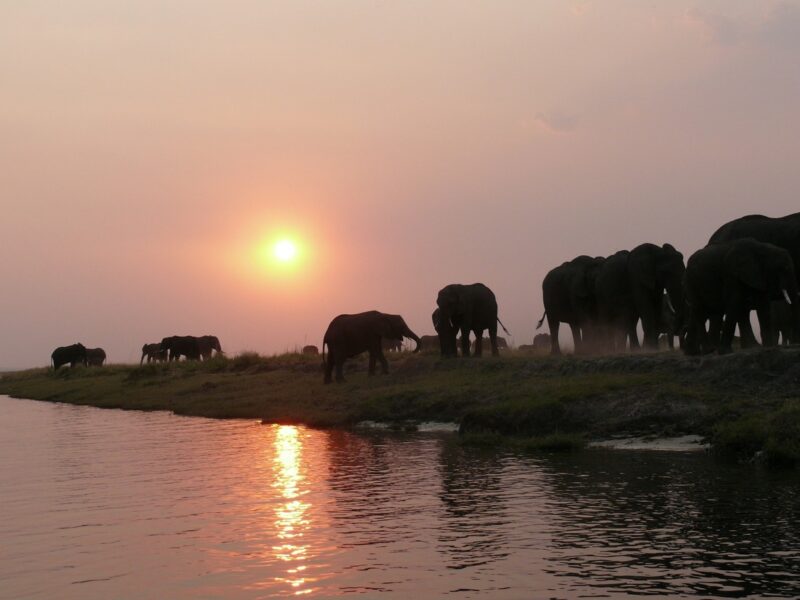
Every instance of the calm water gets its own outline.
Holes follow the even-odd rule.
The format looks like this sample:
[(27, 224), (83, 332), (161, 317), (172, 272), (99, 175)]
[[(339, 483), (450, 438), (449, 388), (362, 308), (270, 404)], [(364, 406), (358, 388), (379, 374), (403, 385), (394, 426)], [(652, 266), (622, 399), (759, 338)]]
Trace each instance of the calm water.
[(317, 598), (359, 593), (364, 597), (429, 598), (564, 598), (656, 595), (676, 597), (800, 597), (800, 480), (796, 474), (770, 474), (754, 468), (720, 466), (703, 455), (596, 451), (552, 458), (521, 456), (461, 448), (444, 435), (327, 432), (293, 427), (84, 408), (0, 397), (0, 598), (254, 598), (301, 595)]

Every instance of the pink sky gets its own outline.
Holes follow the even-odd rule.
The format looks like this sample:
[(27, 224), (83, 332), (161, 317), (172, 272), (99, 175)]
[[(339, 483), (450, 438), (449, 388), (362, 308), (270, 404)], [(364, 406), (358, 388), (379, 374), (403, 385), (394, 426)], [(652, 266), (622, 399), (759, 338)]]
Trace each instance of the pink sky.
[[(784, 214), (800, 210), (800, 3), (767, 1), (467, 2), (321, 2), (87, 1), (31, 1), (0, 4), (0, 369), (45, 365), (53, 348), (77, 341), (106, 348), (111, 362), (138, 361), (141, 345), (171, 334), (217, 334), (228, 351), (277, 352), (320, 341), (329, 320), (339, 313), (375, 309), (403, 314), (417, 334), (428, 334), (437, 291), (450, 282), (485, 282), (497, 294), (501, 316), (516, 344), (529, 343), (542, 310), (540, 282), (550, 268), (579, 254), (605, 255), (646, 241), (673, 243), (688, 258), (723, 222), (746, 213)], [(274, 273), (258, 259), (258, 246), (283, 231), (297, 236), (305, 256), (293, 274)]]

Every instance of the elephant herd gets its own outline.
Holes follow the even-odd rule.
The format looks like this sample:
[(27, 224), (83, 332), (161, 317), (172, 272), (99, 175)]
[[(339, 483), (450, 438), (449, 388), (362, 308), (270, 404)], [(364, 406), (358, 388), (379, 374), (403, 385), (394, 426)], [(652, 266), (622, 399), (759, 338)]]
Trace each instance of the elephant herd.
[[(442, 357), (458, 356), (458, 345), (461, 345), (461, 356), (481, 356), (484, 342), (483, 332), (487, 330), (493, 356), (499, 353), (498, 348), (506, 342), (497, 336), (497, 324), (505, 328), (498, 318), (498, 308), (494, 293), (486, 286), (480, 283), (470, 285), (450, 284), (438, 292), (437, 306), (432, 315), (432, 322), (438, 335), (419, 337), (410, 329), (401, 316), (372, 311), (356, 314), (342, 314), (333, 319), (326, 330), (323, 340), (324, 383), (331, 383), (334, 374), (337, 382), (344, 381), (343, 372), (344, 361), (366, 351), (369, 355), (369, 375), (375, 374), (376, 364), (380, 363), (383, 374), (388, 372), (388, 363), (382, 351), (401, 349), (401, 339), (406, 338), (416, 341), (415, 353), (427, 344), (438, 343)], [(470, 332), (475, 336), (474, 346), (470, 345)], [(327, 346), (327, 359), (324, 353)]]
[[(658, 350), (659, 339), (664, 333), (671, 349), (676, 335), (685, 354), (730, 353), (735, 328), (739, 326), (742, 348), (757, 344), (750, 323), (750, 311), (756, 310), (764, 346), (777, 344), (779, 334), (784, 344), (800, 339), (800, 281), (800, 213), (774, 218), (758, 215), (745, 216), (723, 225), (712, 235), (707, 246), (694, 253), (685, 264), (683, 254), (670, 244), (659, 245), (647, 243), (603, 257), (579, 256), (550, 270), (543, 280), (542, 290), (545, 312), (536, 329), (547, 319), (550, 335), (538, 334), (530, 350), (549, 343), (551, 354), (561, 354), (558, 335), (561, 322), (570, 327), (576, 353), (611, 352), (640, 348), (639, 324), (643, 334), (642, 345), (649, 350)], [(464, 356), (481, 356), (484, 343), (489, 342), (493, 356), (498, 354), (497, 326), (500, 322), (495, 294), (483, 284), (452, 284), (440, 289), (432, 319), (437, 336), (417, 336), (399, 315), (389, 315), (376, 311), (335, 317), (327, 329), (323, 341), (324, 382), (331, 383), (334, 370), (340, 382), (345, 359), (369, 351), (369, 373), (373, 375), (378, 361), (384, 374), (389, 368), (382, 350), (401, 347), (395, 340), (410, 338), (416, 342), (415, 352), (437, 340), (443, 357)], [(470, 347), (470, 332), (475, 336), (474, 346)]]
[[(653, 351), (658, 348), (659, 335), (666, 334), (670, 348), (676, 335), (685, 353), (731, 352), (735, 327), (739, 327), (742, 348), (757, 345), (750, 323), (750, 311), (757, 312), (763, 345), (800, 341), (800, 212), (777, 218), (751, 214), (725, 224), (712, 235), (707, 246), (697, 251), (684, 263), (683, 255), (669, 243), (660, 246), (648, 243), (604, 257), (579, 256), (550, 270), (541, 283), (545, 312), (536, 329), (546, 320), (551, 334), (538, 334), (530, 350), (549, 344), (552, 355), (561, 353), (558, 334), (562, 322), (570, 327), (576, 353), (606, 352), (640, 348), (638, 325), (643, 332), (642, 346)], [(438, 292), (435, 309), (431, 316), (437, 335), (418, 337), (400, 316), (375, 311), (339, 315), (331, 321), (323, 337), (324, 382), (343, 381), (344, 360), (368, 351), (370, 375), (379, 363), (384, 374), (389, 368), (383, 351), (400, 351), (403, 337), (416, 342), (414, 352), (437, 343), (442, 357), (480, 356), (486, 343), (495, 357), (506, 341), (497, 335), (498, 324), (509, 334), (499, 318), (495, 293), (482, 283), (447, 285)], [(223, 352), (217, 336), (170, 336), (142, 347), (142, 361), (205, 360)], [(103, 365), (106, 352), (75, 344), (55, 349), (51, 356), (54, 370), (65, 364)], [(303, 354), (318, 354), (317, 346), (304, 346)]]
[(742, 348), (757, 345), (750, 323), (750, 311), (756, 311), (764, 345), (776, 345), (780, 334), (784, 344), (796, 340), (800, 331), (800, 303), (798, 299), (800, 256), (800, 212), (779, 218), (751, 215), (734, 220), (719, 228), (711, 237), (707, 246), (694, 253), (684, 265), (683, 255), (671, 245), (642, 244), (629, 251), (624, 250), (607, 257), (580, 256), (549, 271), (542, 284), (545, 313), (536, 328), (546, 319), (550, 330), (551, 353), (560, 354), (558, 334), (560, 324), (565, 322), (571, 329), (576, 353), (614, 351), (639, 348), (637, 325), (641, 324), (644, 348), (657, 350), (659, 334), (666, 333), (671, 346), (676, 334), (686, 354), (730, 353), (735, 327), (739, 326)]
[[(140, 364), (154, 362), (178, 360), (183, 356), (188, 360), (209, 360), (215, 351), (219, 354), (223, 353), (219, 340), (216, 336), (207, 335), (198, 337), (192, 336), (172, 336), (164, 338), (160, 343), (145, 344), (142, 348), (142, 353)], [(58, 370), (62, 366), (68, 364), (72, 367), (79, 365), (90, 366), (102, 366), (106, 359), (106, 352), (101, 348), (87, 348), (80, 343), (57, 348), (51, 353), (51, 360), (54, 370)]]

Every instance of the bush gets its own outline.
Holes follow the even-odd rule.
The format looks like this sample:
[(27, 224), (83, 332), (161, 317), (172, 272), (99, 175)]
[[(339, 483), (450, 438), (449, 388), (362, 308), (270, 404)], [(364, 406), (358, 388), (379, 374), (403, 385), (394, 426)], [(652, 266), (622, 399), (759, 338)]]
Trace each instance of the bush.
[(265, 366), (267, 362), (266, 358), (261, 356), (255, 352), (247, 351), (239, 354), (229, 361), (231, 371), (244, 371), (257, 366)]
[(800, 401), (793, 401), (785, 404), (782, 408), (771, 415), (767, 428), (767, 438), (764, 446), (765, 460), (772, 465), (796, 466), (800, 464)]

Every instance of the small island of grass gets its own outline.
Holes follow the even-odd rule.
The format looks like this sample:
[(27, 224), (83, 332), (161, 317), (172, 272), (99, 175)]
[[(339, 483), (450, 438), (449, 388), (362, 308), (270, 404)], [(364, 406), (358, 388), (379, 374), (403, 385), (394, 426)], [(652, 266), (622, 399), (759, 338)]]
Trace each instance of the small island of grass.
[(366, 358), (348, 361), (345, 384), (323, 385), (321, 357), (290, 354), (268, 357), (246, 352), (233, 358), (218, 357), (204, 362), (161, 363), (66, 369), (34, 369), (4, 374), (0, 380), (0, 393), (16, 397), (109, 408), (171, 411), (177, 414), (221, 418), (243, 418), (316, 427), (349, 427), (368, 420), (407, 428), (424, 421), (457, 422), (464, 440), (476, 443), (513, 443), (535, 448), (558, 449), (578, 447), (589, 441), (622, 436), (660, 436), (699, 435), (709, 440), (716, 451), (745, 459), (759, 456), (771, 464), (800, 464), (800, 348), (775, 348), (734, 353), (730, 355), (687, 358), (678, 352), (594, 357), (548, 357), (511, 351), (499, 358), (442, 359), (434, 355), (399, 353), (390, 356), (390, 375), (366, 376)]

